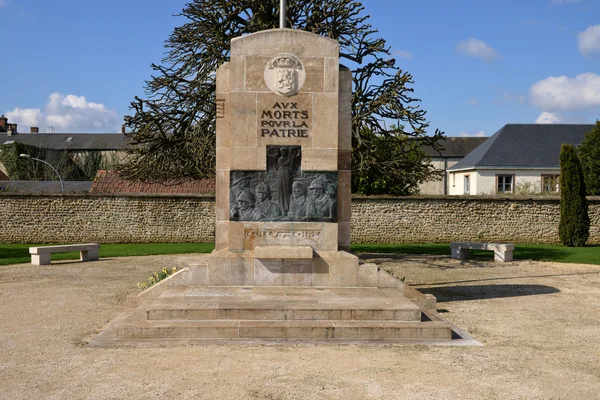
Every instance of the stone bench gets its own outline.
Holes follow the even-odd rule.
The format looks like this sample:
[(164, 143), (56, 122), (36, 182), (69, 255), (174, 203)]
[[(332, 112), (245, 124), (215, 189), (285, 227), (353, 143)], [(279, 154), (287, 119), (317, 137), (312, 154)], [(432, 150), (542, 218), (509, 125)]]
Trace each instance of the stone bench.
[(99, 249), (100, 245), (95, 243), (90, 243), (86, 244), (61, 245), (55, 246), (33, 247), (28, 248), (31, 255), (31, 263), (34, 265), (49, 265), (51, 262), (51, 254), (54, 253), (80, 251), (80, 261), (94, 261), (99, 259)]
[(451, 250), (451, 257), (457, 259), (464, 259), (468, 258), (471, 249), (482, 250), (494, 251), (494, 261), (508, 262), (513, 260), (513, 255), (514, 245), (512, 244), (491, 243), (469, 242), (454, 242), (450, 244)]

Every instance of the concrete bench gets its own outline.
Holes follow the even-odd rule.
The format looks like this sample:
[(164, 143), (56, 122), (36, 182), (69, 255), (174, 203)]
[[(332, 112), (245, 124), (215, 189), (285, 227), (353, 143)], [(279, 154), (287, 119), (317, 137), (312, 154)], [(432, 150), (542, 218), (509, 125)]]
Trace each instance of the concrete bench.
[(514, 245), (512, 244), (491, 243), (469, 242), (454, 242), (450, 244), (451, 250), (451, 257), (457, 259), (464, 259), (468, 258), (471, 249), (482, 250), (494, 251), (494, 261), (507, 262), (513, 260), (513, 255)]
[(100, 245), (95, 243), (90, 243), (86, 244), (63, 245), (55, 246), (33, 247), (28, 248), (31, 255), (31, 263), (34, 265), (49, 265), (51, 262), (51, 254), (54, 253), (67, 252), (80, 251), (80, 261), (94, 261), (99, 259), (99, 249)]

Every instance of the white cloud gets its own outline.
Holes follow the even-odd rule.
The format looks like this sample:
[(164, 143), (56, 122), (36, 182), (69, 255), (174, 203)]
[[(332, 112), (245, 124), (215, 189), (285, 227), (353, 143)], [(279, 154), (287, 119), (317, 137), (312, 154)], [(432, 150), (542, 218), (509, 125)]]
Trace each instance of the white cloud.
[(17, 107), (12, 111), (7, 112), (6, 116), (11, 123), (16, 123), (20, 126), (19, 131), (25, 131), (23, 127), (39, 126), (39, 122), (42, 118), (41, 109), (21, 109)]
[(68, 133), (97, 131), (116, 132), (119, 126), (119, 119), (116, 112), (99, 103), (88, 102), (84, 96), (69, 95), (65, 96), (59, 93), (52, 93), (43, 112), (39, 109), (25, 109), (17, 108), (6, 113), (6, 117), (12, 122), (17, 123), (20, 131), (26, 132), (31, 125), (40, 127), (40, 131)]
[(483, 59), (488, 62), (492, 62), (501, 57), (501, 55), (493, 48), (484, 42), (478, 39), (474, 38), (470, 38), (470, 39), (462, 41), (457, 44), (457, 51), (468, 56)]
[(578, 75), (574, 79), (566, 76), (554, 77), (549, 77), (533, 84), (530, 89), (530, 95), (533, 103), (543, 110), (555, 111), (558, 110), (578, 110), (600, 106), (600, 75), (590, 72)]
[(476, 106), (480, 104), (480, 101), (476, 98), (472, 98), (474, 99), (469, 99), (469, 104)]
[(600, 25), (596, 25), (594, 26), (590, 26), (584, 31), (578, 33), (578, 47), (581, 54), (585, 56), (589, 55), (593, 53), (600, 53)]
[(414, 55), (412, 52), (408, 51), (400, 50), (396, 50), (398, 51), (394, 51), (393, 55), (409, 59), (413, 57)]
[(558, 124), (563, 123), (563, 121), (561, 117), (555, 113), (547, 112), (548, 111), (543, 111), (537, 119), (535, 124)]
[(485, 137), (486, 135), (485, 131), (481, 130), (482, 131), (480, 131), (474, 133), (462, 132), (457, 136), (464, 137)]

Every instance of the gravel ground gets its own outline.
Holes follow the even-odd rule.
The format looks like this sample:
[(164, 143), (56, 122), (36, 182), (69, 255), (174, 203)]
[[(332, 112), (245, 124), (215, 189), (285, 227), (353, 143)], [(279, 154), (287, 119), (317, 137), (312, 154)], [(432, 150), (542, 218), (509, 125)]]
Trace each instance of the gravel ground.
[(395, 256), (367, 254), (361, 258), (378, 264), (423, 292), (438, 296), (438, 308), (447, 319), (470, 332), (484, 347), (375, 346), (210, 346), (126, 348), (95, 348), (86, 346), (86, 340), (123, 312), (126, 295), (137, 291), (136, 284), (164, 266), (182, 266), (202, 255), (136, 257), (107, 259), (92, 263), (58, 262), (50, 266), (36, 267), (29, 265), (0, 266), (0, 399), (127, 399), (167, 398), (220, 399), (600, 399), (600, 266), (531, 262), (496, 263), (478, 259), (465, 262), (437, 256)]

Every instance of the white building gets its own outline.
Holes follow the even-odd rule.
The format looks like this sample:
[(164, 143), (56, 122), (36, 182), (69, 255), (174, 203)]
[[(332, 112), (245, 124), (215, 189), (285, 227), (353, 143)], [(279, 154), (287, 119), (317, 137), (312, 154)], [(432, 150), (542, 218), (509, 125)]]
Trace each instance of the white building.
[(432, 164), (435, 168), (443, 171), (444, 175), (442, 179), (429, 181), (422, 183), (419, 188), (420, 194), (427, 195), (449, 195), (449, 190), (448, 169), (459, 162), (472, 151), (484, 142), (488, 138), (482, 137), (446, 137), (438, 142), (444, 150), (438, 151), (429, 146), (422, 148), (429, 156)]
[(545, 124), (507, 124), (459, 162), (448, 169), (449, 175), (449, 195), (472, 195), (509, 193), (526, 194), (558, 192), (558, 180), (560, 172), (559, 158), (561, 144), (568, 143), (577, 146), (584, 140), (585, 134), (593, 129), (595, 125)]

